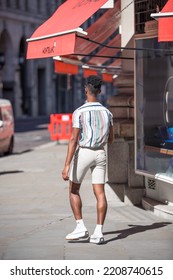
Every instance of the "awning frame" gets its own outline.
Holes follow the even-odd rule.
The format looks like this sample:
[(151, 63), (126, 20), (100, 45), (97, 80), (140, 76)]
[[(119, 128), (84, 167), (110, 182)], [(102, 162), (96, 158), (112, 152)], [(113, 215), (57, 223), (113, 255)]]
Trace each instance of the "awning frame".
[(74, 33), (75, 33), (81, 36), (85, 36), (89, 34), (81, 28), (75, 28), (77, 29), (73, 29), (69, 30), (56, 33), (55, 33), (48, 35), (37, 37), (29, 38), (25, 40), (28, 42), (29, 42), (41, 40), (55, 37), (69, 34)]
[(82, 61), (68, 58), (67, 57), (59, 56), (55, 56), (54, 55), (53, 60), (57, 61), (55, 60), (62, 61), (63, 62), (72, 64), (82, 66), (83, 65)]
[(150, 16), (156, 20), (158, 20), (160, 18), (164, 18), (173, 17), (173, 12), (163, 12), (165, 13), (160, 12), (158, 13), (151, 13), (151, 15)]
[(119, 70), (119, 67), (115, 66), (111, 66), (111, 67), (106, 65), (102, 65), (88, 64), (84, 63), (81, 61), (76, 60), (64, 57), (58, 56), (53, 57), (53, 60), (56, 61), (56, 60), (58, 61), (62, 61), (62, 62), (75, 65), (80, 66), (84, 69), (101, 70), (105, 69), (106, 70), (112, 71)]

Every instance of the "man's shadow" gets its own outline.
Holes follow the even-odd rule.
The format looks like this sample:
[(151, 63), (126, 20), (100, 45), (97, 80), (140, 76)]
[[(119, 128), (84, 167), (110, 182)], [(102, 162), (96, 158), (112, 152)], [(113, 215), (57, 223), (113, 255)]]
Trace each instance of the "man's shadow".
[(173, 224), (170, 222), (157, 222), (159, 223), (154, 223), (150, 225), (128, 225), (130, 228), (120, 230), (116, 231), (103, 232), (104, 236), (112, 234), (118, 234), (118, 236), (111, 238), (107, 240), (105, 240), (105, 243), (107, 243), (118, 240), (123, 239), (131, 235), (132, 235), (143, 232), (150, 230), (151, 230), (164, 227), (170, 224)]
[[(154, 223), (150, 225), (132, 225), (128, 225), (130, 228), (114, 231), (104, 232), (104, 236), (109, 235), (113, 235), (111, 234), (119, 235), (117, 236), (104, 241), (106, 242), (102, 243), (105, 244), (106, 244), (110, 242), (126, 238), (131, 235), (132, 235), (143, 232), (150, 230), (151, 230), (164, 227), (170, 224), (173, 224), (170, 222), (157, 222), (159, 223)], [(69, 241), (69, 243), (88, 243), (89, 241), (89, 239), (84, 239), (86, 240), (79, 240)]]

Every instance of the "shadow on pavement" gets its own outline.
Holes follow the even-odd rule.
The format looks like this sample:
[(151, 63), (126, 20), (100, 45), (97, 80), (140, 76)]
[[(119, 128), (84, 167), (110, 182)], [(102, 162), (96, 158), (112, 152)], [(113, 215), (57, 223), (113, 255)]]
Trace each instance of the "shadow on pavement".
[[(115, 241), (121, 239), (123, 239), (131, 235), (136, 234), (142, 232), (144, 232), (148, 230), (151, 230), (164, 227), (170, 224), (173, 224), (170, 222), (160, 222), (158, 223), (154, 223), (150, 225), (144, 225), (146, 226), (138, 225), (127, 225), (132, 228), (130, 228), (122, 230), (115, 231), (103, 232), (104, 236), (109, 235), (115, 234), (117, 235), (118, 233), (118, 236), (114, 237), (104, 241), (104, 243), (98, 245), (104, 245), (110, 242)], [(89, 241), (89, 239), (84, 239), (86, 240), (73, 240), (67, 242), (69, 243), (88, 243)]]
[(71, 240), (69, 241), (67, 240), (68, 243), (89, 243), (89, 238), (85, 239), (86, 240), (82, 239), (84, 240), (80, 239), (82, 240)]
[(19, 155), (33, 151), (33, 149), (26, 149), (28, 150), (24, 150), (19, 152), (15, 152), (11, 154), (11, 156), (15, 155)]
[(37, 118), (31, 117), (25, 117), (27, 118), (23, 118), (15, 119), (15, 132), (21, 133), (24, 132), (43, 130), (47, 130), (49, 122), (50, 122), (50, 118), (48, 117), (35, 117)]
[(0, 176), (3, 175), (14, 174), (18, 173), (22, 173), (25, 171), (19, 170), (11, 170), (7, 171), (4, 171), (0, 172)]
[(158, 223), (154, 223), (150, 225), (144, 225), (146, 226), (138, 225), (127, 225), (132, 228), (130, 228), (122, 230), (114, 231), (104, 232), (104, 236), (107, 235), (118, 234), (118, 236), (116, 237), (114, 237), (105, 241), (105, 243), (107, 243), (121, 239), (123, 239), (131, 235), (146, 231), (155, 229), (167, 226), (168, 225), (173, 223), (169, 222), (160, 222)]
[[(24, 150), (17, 152), (14, 151), (12, 154), (6, 155), (2, 155), (4, 154), (0, 155), (0, 159), (1, 158), (12, 156), (19, 155), (33, 151), (33, 149), (28, 149)], [(14, 149), (15, 151), (15, 148)]]
[(100, 245), (98, 246), (106, 244), (108, 242), (104, 241), (104, 242), (99, 244), (91, 243), (90, 243), (90, 239), (88, 238), (89, 239), (81, 240), (75, 240), (71, 241), (73, 240), (67, 242), (70, 243), (79, 243), (77, 244), (84, 243), (82, 244), (87, 243), (88, 243), (95, 245)]

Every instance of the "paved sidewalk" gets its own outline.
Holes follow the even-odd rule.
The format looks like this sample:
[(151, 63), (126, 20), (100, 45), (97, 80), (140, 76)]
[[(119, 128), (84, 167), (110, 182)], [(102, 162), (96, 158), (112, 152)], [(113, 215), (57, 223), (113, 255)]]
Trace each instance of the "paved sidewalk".
[[(97, 245), (91, 244), (86, 240), (81, 241), (67, 242), (65, 239), (66, 234), (72, 231), (75, 225), (73, 216), (69, 205), (68, 196), (68, 183), (61, 180), (61, 171), (63, 167), (67, 145), (52, 145), (52, 143), (27, 153), (0, 158), (0, 260), (25, 260), (29, 259), (34, 260), (96, 260), (100, 259), (104, 260), (132, 260), (136, 259), (149, 260), (149, 259), (162, 260), (173, 259), (173, 225), (170, 221), (160, 218), (149, 212), (134, 206), (129, 206), (119, 202), (109, 201), (107, 217), (104, 228), (105, 241), (105, 245)], [(96, 219), (95, 198), (92, 192), (91, 181), (90, 175), (88, 173), (81, 189), (81, 195), (83, 199), (83, 217), (90, 233), (94, 230)]]

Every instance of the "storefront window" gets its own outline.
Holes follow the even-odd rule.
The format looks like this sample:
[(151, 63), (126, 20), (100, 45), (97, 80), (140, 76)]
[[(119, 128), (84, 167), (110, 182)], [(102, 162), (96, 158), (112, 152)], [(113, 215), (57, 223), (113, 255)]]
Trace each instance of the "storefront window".
[(158, 43), (158, 38), (152, 38), (148, 39), (136, 39), (136, 48), (141, 50), (136, 50), (136, 169), (141, 172), (154, 175), (157, 179), (170, 180), (173, 182), (173, 47), (172, 43)]
[(24, 8), (25, 6), (25, 11), (28, 11), (29, 7), (28, 6), (28, 0), (25, 0), (24, 4), (25, 4)]
[(16, 0), (16, 8), (19, 9), (20, 9), (20, 0)]

